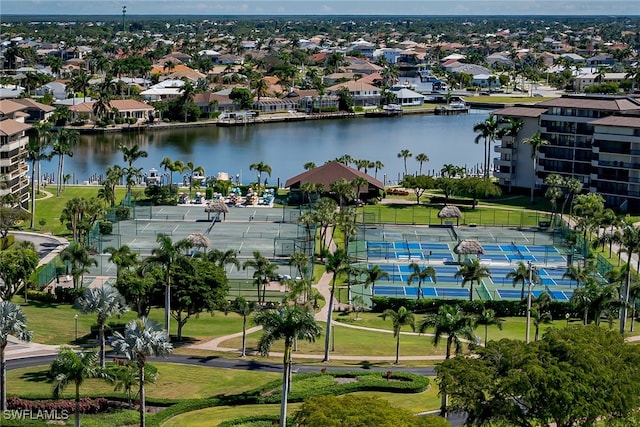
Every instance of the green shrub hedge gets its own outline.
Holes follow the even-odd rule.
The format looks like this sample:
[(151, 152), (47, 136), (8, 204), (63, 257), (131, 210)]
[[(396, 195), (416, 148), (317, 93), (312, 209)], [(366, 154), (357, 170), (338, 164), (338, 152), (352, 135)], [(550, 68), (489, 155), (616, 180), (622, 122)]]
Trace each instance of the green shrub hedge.
[[(372, 297), (373, 312), (382, 313), (387, 309), (391, 309), (396, 311), (403, 306), (408, 310), (418, 313), (436, 313), (442, 305), (460, 306), (463, 311), (472, 314), (480, 314), (483, 309), (493, 309), (498, 317), (517, 317), (526, 315), (526, 301), (501, 300), (481, 301), (475, 301), (471, 302), (467, 300), (453, 299), (423, 299), (419, 300), (402, 298)], [(574, 317), (577, 313), (573, 305), (567, 302), (552, 301), (549, 305), (549, 310), (554, 319), (564, 318), (567, 313)]]

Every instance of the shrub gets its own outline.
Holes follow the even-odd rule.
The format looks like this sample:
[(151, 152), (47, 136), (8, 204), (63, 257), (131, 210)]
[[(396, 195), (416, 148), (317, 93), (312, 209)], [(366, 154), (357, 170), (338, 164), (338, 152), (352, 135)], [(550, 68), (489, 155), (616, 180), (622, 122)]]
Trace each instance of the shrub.
[(29, 300), (45, 302), (47, 303), (51, 303), (56, 302), (56, 295), (46, 292), (39, 291), (35, 290), (31, 290), (27, 292), (27, 296)]
[(126, 206), (117, 206), (115, 209), (115, 217), (117, 221), (120, 221), (129, 219), (130, 215), (130, 208)]
[[(8, 409), (19, 410), (28, 410), (36, 413), (40, 411), (65, 411), (70, 414), (75, 413), (75, 402), (72, 400), (53, 400), (35, 401), (23, 399), (16, 397), (11, 397), (7, 399), (7, 405)], [(107, 399), (101, 398), (81, 398), (79, 407), (80, 413), (87, 414), (96, 414), (108, 411), (111, 405)]]
[(15, 240), (15, 236), (13, 235), (8, 235), (0, 239), (0, 250), (5, 250), (11, 246), (12, 246)]
[(207, 200), (211, 200), (213, 197), (213, 192), (214, 192), (213, 188), (209, 187), (207, 187), (205, 191), (205, 197)]
[(129, 117), (128, 119), (127, 117), (127, 123), (132, 125), (137, 123), (137, 118), (133, 117)]
[(100, 234), (104, 235), (108, 235), (112, 234), (113, 229), (113, 225), (112, 222), (108, 221), (101, 221), (99, 224), (99, 228)]
[(65, 288), (61, 286), (57, 286), (55, 293), (56, 297), (56, 301), (60, 303), (66, 303), (73, 304), (78, 298), (84, 294), (85, 289), (81, 288), (76, 289), (72, 288)]

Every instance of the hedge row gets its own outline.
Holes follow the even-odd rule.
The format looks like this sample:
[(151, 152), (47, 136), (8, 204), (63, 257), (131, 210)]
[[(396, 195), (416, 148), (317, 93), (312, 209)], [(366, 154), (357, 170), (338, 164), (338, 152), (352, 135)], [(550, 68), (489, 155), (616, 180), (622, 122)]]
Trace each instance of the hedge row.
[(28, 291), (27, 296), (30, 300), (52, 303), (61, 303), (74, 304), (76, 300), (86, 292), (86, 288), (80, 288), (76, 289), (70, 288), (65, 288), (61, 286), (56, 286), (55, 294), (34, 290)]
[[(220, 399), (216, 398), (208, 398), (206, 399), (190, 399), (182, 401), (163, 410), (153, 415), (147, 416), (146, 423), (147, 427), (159, 427), (167, 420), (181, 414), (220, 405), (221, 403)], [(148, 400), (147, 403), (151, 403)]]
[[(253, 427), (270, 426), (277, 425), (279, 421), (280, 417), (278, 416), (260, 415), (258, 416), (248, 416), (235, 419), (223, 422), (217, 425), (220, 427), (230, 427), (245, 426), (250, 425)], [(287, 417), (287, 425), (294, 425), (294, 419), (291, 417)]]
[[(75, 400), (47, 400), (41, 401), (21, 399), (16, 397), (9, 397), (7, 400), (7, 407), (11, 410), (28, 410), (36, 413), (40, 411), (55, 411), (60, 412), (65, 411), (70, 414), (75, 412)], [(81, 398), (79, 402), (79, 411), (83, 414), (95, 414), (107, 412), (113, 405), (107, 399), (101, 398)]]
[[(526, 309), (527, 305), (526, 301), (497, 300), (481, 301), (472, 301), (456, 299), (424, 299), (418, 300), (401, 298), (375, 297), (371, 299), (373, 304), (372, 312), (381, 313), (387, 309), (391, 309), (397, 311), (400, 307), (404, 307), (408, 310), (417, 313), (436, 313), (442, 305), (458, 306), (465, 312), (471, 314), (479, 314), (485, 309), (493, 309), (498, 317), (524, 317), (526, 314)], [(551, 301), (549, 305), (549, 311), (554, 319), (564, 318), (567, 313), (574, 317), (580, 314), (576, 310), (574, 305), (568, 302)]]
[[(314, 396), (330, 394), (338, 395), (362, 391), (374, 391), (408, 393), (419, 393), (427, 389), (429, 385), (429, 379), (421, 375), (409, 373), (397, 373), (375, 372), (371, 373), (353, 372), (328, 372), (324, 373), (310, 373), (296, 375), (292, 380), (292, 388), (288, 400), (292, 402), (299, 402)], [(248, 404), (252, 401), (257, 404), (278, 403), (281, 399), (282, 379), (267, 383), (258, 389), (243, 393), (246, 397), (243, 403)], [(357, 378), (357, 382), (347, 382), (341, 384), (334, 382), (327, 386), (319, 384), (313, 384), (313, 379), (322, 377)], [(313, 386), (301, 391), (296, 391), (295, 384), (304, 382), (311, 381)], [(235, 400), (224, 404), (241, 404)], [(235, 398), (240, 396), (232, 396)]]

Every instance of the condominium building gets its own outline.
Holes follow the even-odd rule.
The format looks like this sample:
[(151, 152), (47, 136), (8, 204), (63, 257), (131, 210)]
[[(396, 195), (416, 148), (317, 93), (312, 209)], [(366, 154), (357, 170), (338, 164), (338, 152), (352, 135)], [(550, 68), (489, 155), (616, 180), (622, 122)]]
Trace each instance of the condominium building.
[(10, 194), (14, 196), (12, 204), (18, 204), (26, 208), (29, 200), (29, 193), (28, 189), (29, 183), (27, 175), (29, 169), (25, 160), (28, 141), (27, 131), (32, 126), (23, 122), (26, 115), (23, 111), (26, 107), (9, 100), (1, 100), (0, 105), (0, 197), (4, 197)]
[[(541, 189), (545, 177), (552, 174), (575, 178), (582, 182), (585, 190), (601, 193), (609, 206), (640, 210), (640, 98), (624, 96), (600, 96), (568, 95), (531, 106), (508, 107), (494, 112), (500, 118), (519, 118), (523, 123), (522, 130), (514, 137), (505, 137), (495, 149), (501, 156), (495, 160), (494, 174), (499, 180), (500, 185), (506, 188), (530, 188), (535, 179), (535, 188)], [(533, 159), (530, 145), (520, 143), (523, 139), (531, 137), (538, 131), (550, 143), (539, 148), (537, 167), (533, 171)]]

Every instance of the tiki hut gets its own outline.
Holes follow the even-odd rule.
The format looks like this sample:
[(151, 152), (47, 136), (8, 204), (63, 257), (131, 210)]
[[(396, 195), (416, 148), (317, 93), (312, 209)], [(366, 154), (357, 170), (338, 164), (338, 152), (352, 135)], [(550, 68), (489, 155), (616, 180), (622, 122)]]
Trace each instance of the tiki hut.
[(460, 262), (461, 255), (465, 255), (465, 259), (470, 255), (479, 255), (484, 254), (484, 250), (482, 246), (478, 240), (472, 239), (463, 239), (455, 246), (453, 250), (458, 256), (458, 262)]
[(462, 216), (462, 214), (458, 207), (451, 205), (446, 205), (437, 214), (438, 218), (443, 219), (447, 219), (456, 218), (456, 225), (459, 225), (459, 220)]
[(217, 199), (210, 202), (205, 208), (205, 212), (207, 212), (208, 216), (207, 220), (210, 221), (211, 219), (210, 215), (213, 211), (213, 213), (223, 214), (223, 220), (226, 220), (226, 215), (229, 211), (228, 207), (222, 199)]
[(187, 240), (189, 240), (197, 250), (204, 248), (205, 253), (207, 249), (210, 245), (210, 241), (209, 238), (202, 233), (192, 233), (187, 236)]

